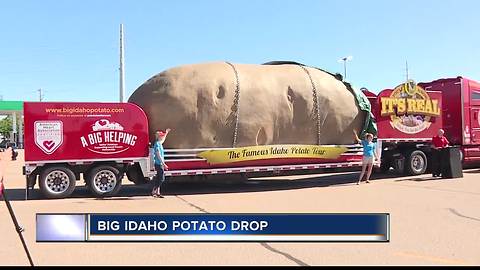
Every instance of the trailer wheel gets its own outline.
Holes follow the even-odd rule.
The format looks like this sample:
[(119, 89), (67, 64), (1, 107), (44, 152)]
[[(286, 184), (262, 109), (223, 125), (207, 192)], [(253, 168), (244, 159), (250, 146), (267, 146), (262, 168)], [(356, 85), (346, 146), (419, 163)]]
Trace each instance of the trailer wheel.
[(428, 162), (425, 153), (419, 150), (415, 150), (410, 152), (407, 154), (407, 162), (405, 165), (406, 173), (409, 175), (419, 175), (424, 174), (427, 168)]
[(97, 197), (105, 197), (112, 196), (116, 195), (119, 191), (121, 187), (121, 176), (119, 170), (111, 166), (102, 165), (94, 168), (88, 173), (86, 181), (90, 192)]
[(72, 194), (75, 188), (76, 180), (75, 175), (73, 171), (66, 167), (60, 166), (46, 168), (41, 174), (39, 183), (40, 189), (44, 196), (48, 198), (63, 198), (67, 197)]
[(139, 185), (146, 184), (150, 182), (150, 178), (146, 177), (144, 177), (142, 172), (141, 171), (140, 165), (136, 164), (133, 166), (129, 167), (129, 168), (126, 173), (128, 180), (132, 182), (137, 185)]

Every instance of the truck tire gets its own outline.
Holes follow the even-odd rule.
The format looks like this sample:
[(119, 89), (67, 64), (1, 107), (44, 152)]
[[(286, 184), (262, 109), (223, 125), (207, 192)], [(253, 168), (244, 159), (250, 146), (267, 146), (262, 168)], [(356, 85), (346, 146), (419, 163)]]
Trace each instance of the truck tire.
[(105, 197), (112, 196), (116, 195), (119, 191), (121, 187), (121, 175), (119, 170), (114, 167), (106, 165), (102, 165), (93, 168), (87, 175), (86, 180), (87, 185), (89, 190), (94, 196), (99, 197)]
[(390, 161), (391, 160), (381, 160), (380, 167), (380, 172), (383, 173), (387, 173), (389, 172), (391, 167), (392, 167), (392, 165)]
[(39, 185), (41, 191), (45, 197), (58, 199), (61, 198), (65, 198), (72, 194), (75, 188), (76, 182), (76, 178), (74, 172), (70, 169), (66, 167), (61, 166), (47, 167), (40, 175)]
[(424, 174), (427, 168), (428, 164), (428, 162), (427, 157), (423, 151), (418, 150), (414, 150), (408, 153), (407, 152), (407, 157), (405, 167), (405, 171), (407, 175), (419, 175)]
[(140, 167), (138, 164), (136, 164), (134, 165), (129, 167), (126, 173), (128, 180), (132, 182), (137, 185), (141, 185), (146, 184), (149, 182), (150, 182), (150, 178), (146, 177), (144, 177)]
[(402, 154), (401, 156), (395, 157), (394, 158), (392, 161), (392, 165), (394, 173), (394, 174), (401, 175), (405, 174), (405, 158)]

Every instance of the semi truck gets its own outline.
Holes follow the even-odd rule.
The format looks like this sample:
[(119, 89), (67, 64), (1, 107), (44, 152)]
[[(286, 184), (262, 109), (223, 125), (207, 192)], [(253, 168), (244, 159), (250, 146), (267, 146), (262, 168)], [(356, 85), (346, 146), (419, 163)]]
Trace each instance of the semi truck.
[[(144, 111), (133, 103), (24, 102), (25, 142), (25, 165), (22, 171), (26, 177), (26, 194), (38, 184), (43, 195), (49, 198), (65, 198), (72, 194), (78, 181), (83, 179), (87, 188), (97, 197), (113, 196), (119, 192), (124, 176), (136, 184), (147, 184), (155, 174), (149, 130), (149, 121)], [(381, 158), (375, 165), (385, 171), (393, 170), (399, 173), (411, 175), (423, 174), (428, 170), (430, 161), (430, 139), (443, 127), (451, 144), (461, 147), (463, 163), (480, 161), (480, 84), (467, 78), (458, 77), (417, 84), (410, 80), (392, 89), (385, 89), (377, 95), (364, 89), (364, 94), (368, 97), (378, 126), (377, 143), (377, 155)], [(165, 173), (168, 181), (183, 178), (198, 180), (215, 179), (219, 181), (232, 177), (244, 180), (251, 176), (262, 176), (274, 174), (307, 173), (339, 169), (356, 170), (362, 165), (362, 147), (352, 141), (351, 145), (258, 145), (246, 147), (225, 148), (165, 149), (165, 158), (169, 169)]]

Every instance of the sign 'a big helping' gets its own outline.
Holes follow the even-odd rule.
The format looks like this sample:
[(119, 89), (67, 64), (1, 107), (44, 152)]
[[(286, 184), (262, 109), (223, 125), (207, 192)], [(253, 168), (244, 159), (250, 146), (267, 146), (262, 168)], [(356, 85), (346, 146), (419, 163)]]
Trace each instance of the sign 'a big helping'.
[(335, 159), (347, 151), (347, 147), (335, 146), (300, 145), (267, 145), (265, 146), (254, 146), (220, 150), (210, 150), (199, 153), (198, 156), (206, 159), (208, 163), (213, 164), (232, 163), (236, 162), (282, 158), (307, 158), (330, 159)]

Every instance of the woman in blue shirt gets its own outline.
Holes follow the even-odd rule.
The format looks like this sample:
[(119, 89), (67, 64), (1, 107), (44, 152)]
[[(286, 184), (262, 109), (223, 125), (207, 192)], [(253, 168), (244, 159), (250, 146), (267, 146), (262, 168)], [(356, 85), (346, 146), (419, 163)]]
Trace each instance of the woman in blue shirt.
[(161, 194), (161, 186), (165, 180), (164, 171), (169, 169), (165, 162), (163, 144), (167, 136), (171, 129), (167, 129), (166, 132), (160, 131), (156, 131), (155, 136), (156, 140), (154, 144), (154, 161), (155, 169), (157, 173), (153, 180), (153, 185), (152, 196), (155, 197), (164, 198)]
[(365, 134), (365, 138), (366, 139), (362, 140), (359, 139), (357, 134), (355, 132), (355, 135), (357, 142), (362, 144), (363, 148), (363, 149), (362, 172), (361, 172), (357, 185), (359, 185), (366, 172), (366, 183), (370, 183), (369, 179), (370, 179), (371, 174), (374, 162), (377, 157), (375, 149), (376, 145), (373, 142), (373, 134), (367, 133)]

